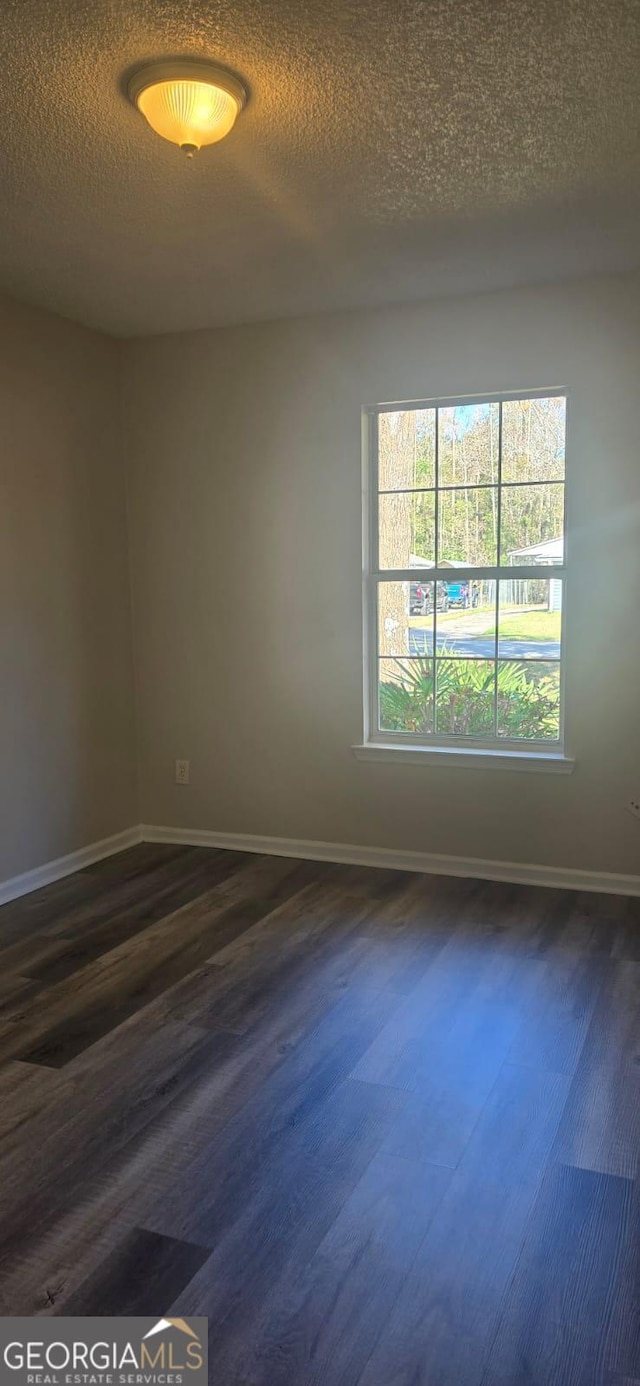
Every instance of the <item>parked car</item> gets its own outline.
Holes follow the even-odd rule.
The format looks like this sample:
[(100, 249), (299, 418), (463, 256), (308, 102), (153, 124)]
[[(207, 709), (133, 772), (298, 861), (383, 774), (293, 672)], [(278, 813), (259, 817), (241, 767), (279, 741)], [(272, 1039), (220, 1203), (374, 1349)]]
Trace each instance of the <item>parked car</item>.
[[(433, 592), (434, 584), (431, 582), (423, 584), (414, 581), (410, 585), (410, 615), (427, 615), (433, 611)], [(445, 612), (449, 608), (448, 584), (441, 582), (437, 582), (437, 609)]]
[(450, 582), (446, 584), (448, 593), (448, 601), (450, 607), (467, 609), (471, 604), (471, 600), (470, 585), (468, 581), (462, 581), (460, 582)]

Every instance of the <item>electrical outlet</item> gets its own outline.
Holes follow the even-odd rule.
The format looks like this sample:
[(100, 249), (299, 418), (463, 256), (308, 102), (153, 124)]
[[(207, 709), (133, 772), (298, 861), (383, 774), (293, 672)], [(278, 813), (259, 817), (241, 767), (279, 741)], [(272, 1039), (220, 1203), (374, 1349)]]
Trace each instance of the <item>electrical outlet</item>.
[(640, 794), (631, 797), (627, 802), (626, 807), (629, 812), (640, 819)]
[(190, 763), (188, 760), (178, 759), (175, 762), (175, 780), (177, 785), (185, 785), (189, 784)]

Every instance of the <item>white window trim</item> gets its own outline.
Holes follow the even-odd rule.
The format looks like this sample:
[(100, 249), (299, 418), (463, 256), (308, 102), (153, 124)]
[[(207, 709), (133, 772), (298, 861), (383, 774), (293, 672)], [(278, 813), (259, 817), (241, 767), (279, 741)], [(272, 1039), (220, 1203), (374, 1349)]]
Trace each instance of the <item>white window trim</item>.
[(413, 764), (425, 766), (447, 768), (522, 771), (562, 774), (572, 773), (576, 761), (562, 752), (511, 750), (506, 750), (448, 747), (440, 745), (407, 745), (376, 742), (351, 746), (356, 759), (381, 763)]
[[(378, 560), (378, 475), (377, 418), (383, 412), (422, 409), (563, 395), (566, 399), (567, 437), (570, 393), (566, 387), (551, 386), (528, 390), (484, 393), (473, 396), (392, 402), (365, 407), (362, 414), (363, 482), (363, 637), (364, 659), (364, 733), (362, 743), (352, 746), (353, 753), (358, 760), (447, 767), (532, 771), (564, 774), (573, 772), (575, 761), (567, 749), (565, 731), (567, 528), (566, 519), (566, 481), (567, 463), (565, 451), (565, 542), (563, 563), (549, 566), (549, 576), (563, 580), (563, 595), (560, 652), (560, 701), (559, 740), (533, 742), (508, 739), (424, 736), (423, 740), (409, 734), (378, 731), (378, 643), (377, 592), (380, 581), (418, 581), (433, 582), (469, 579), (469, 568), (421, 568), (380, 570)], [(473, 575), (498, 583), (515, 570), (497, 565), (473, 570)], [(517, 568), (518, 577), (542, 578), (541, 566)]]

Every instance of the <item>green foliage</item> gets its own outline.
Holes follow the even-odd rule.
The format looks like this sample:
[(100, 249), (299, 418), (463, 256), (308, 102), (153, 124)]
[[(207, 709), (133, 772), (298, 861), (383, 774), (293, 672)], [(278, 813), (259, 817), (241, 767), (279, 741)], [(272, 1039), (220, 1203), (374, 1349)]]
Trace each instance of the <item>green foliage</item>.
[[(558, 738), (559, 692), (557, 672), (551, 673), (532, 662), (527, 667), (510, 661), (499, 664), (497, 706), (498, 736), (525, 740)], [(493, 662), (488, 661), (439, 658), (437, 662), (437, 730), (440, 735), (464, 735), (480, 737), (494, 734), (494, 708), (495, 678)], [(433, 732), (434, 678), (434, 661), (430, 659), (415, 659), (398, 664), (398, 680), (381, 683), (379, 687), (380, 729), (424, 735)]]
[[(437, 728), (440, 734), (478, 736), (491, 735), (493, 731), (495, 676), (493, 662), (447, 659), (438, 663), (437, 676)], [(442, 655), (447, 653), (443, 646)]]
[[(442, 407), (439, 412), (439, 485), (458, 489), (441, 492), (439, 502), (439, 558), (481, 566), (494, 565), (497, 555), (498, 506), (497, 491), (499, 442), (498, 405)], [(558, 537), (563, 533), (564, 513), (563, 479), (564, 473), (564, 399), (552, 398), (512, 401), (503, 405), (503, 481), (532, 483), (502, 492), (500, 541), (503, 558), (509, 553)], [(420, 413), (388, 416), (395, 424), (395, 434), (388, 425), (387, 449), (398, 459), (403, 436), (402, 481), (393, 485), (434, 486), (433, 431), (419, 426)], [(433, 509), (424, 499), (413, 498), (405, 517), (409, 550), (431, 560), (434, 556)], [(491, 489), (474, 489), (489, 484)]]
[(559, 668), (549, 673), (548, 668), (538, 666), (533, 662), (525, 668), (522, 664), (506, 663), (499, 665), (498, 680), (498, 735), (509, 738), (528, 739), (559, 739)]
[(429, 660), (415, 659), (407, 666), (397, 663), (401, 681), (380, 683), (379, 690), (380, 726), (382, 730), (398, 731), (425, 734), (433, 731), (433, 662)]

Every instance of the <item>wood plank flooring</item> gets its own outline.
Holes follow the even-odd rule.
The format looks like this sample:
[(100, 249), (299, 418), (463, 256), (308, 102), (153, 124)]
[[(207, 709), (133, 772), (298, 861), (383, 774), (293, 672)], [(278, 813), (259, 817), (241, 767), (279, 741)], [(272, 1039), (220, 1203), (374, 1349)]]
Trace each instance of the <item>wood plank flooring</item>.
[(221, 1386), (620, 1386), (640, 1379), (640, 900), (320, 864), (203, 849), (142, 845), (0, 909), (0, 1312), (4, 1314), (203, 1314), (209, 1317), (210, 1380)]

